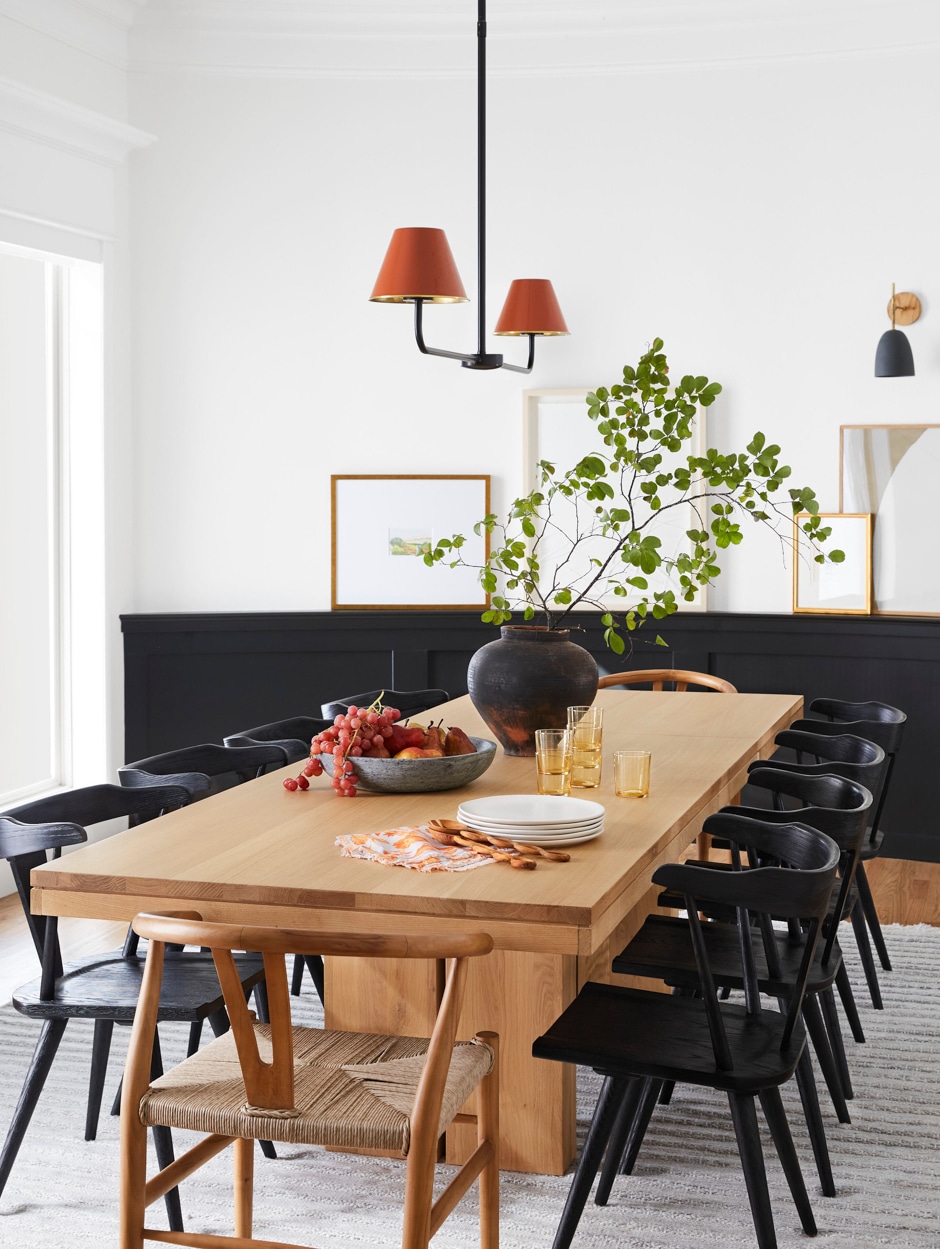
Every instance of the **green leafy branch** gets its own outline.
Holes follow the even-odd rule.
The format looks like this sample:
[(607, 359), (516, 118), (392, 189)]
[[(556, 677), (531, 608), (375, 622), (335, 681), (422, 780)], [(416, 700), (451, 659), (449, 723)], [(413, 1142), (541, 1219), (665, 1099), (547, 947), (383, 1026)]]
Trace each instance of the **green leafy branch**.
[[(498, 626), (520, 611), (527, 622), (541, 614), (549, 629), (559, 629), (575, 608), (599, 608), (605, 643), (618, 655), (625, 650), (624, 630), (630, 634), (648, 619), (661, 620), (679, 609), (679, 600), (690, 602), (721, 573), (716, 552), (741, 544), (745, 518), (771, 526), (787, 544), (793, 540), (778, 527), (799, 513), (807, 513), (799, 528), (820, 561), (842, 562), (843, 552), (819, 550), (832, 533), (819, 518), (817, 498), (811, 488), (787, 486), (792, 470), (780, 461), (781, 449), (758, 431), (742, 452), (723, 454), (712, 448), (700, 456), (687, 453), (698, 411), (711, 405), (723, 388), (703, 376), (686, 375), (673, 386), (661, 338), (656, 340), (635, 367), (625, 366), (622, 382), (586, 395), (587, 411), (607, 451), (590, 452), (563, 474), (549, 461), (539, 462), (537, 488), (513, 502), (505, 521), (490, 513), (473, 527), (476, 535), (489, 534), (490, 554), (481, 565), (464, 559), (464, 535), (439, 540), (423, 560), (475, 568), (492, 605), (481, 618)], [(684, 532), (689, 547), (672, 553), (662, 551), (661, 518), (677, 508), (691, 506), (695, 524)], [(543, 566), (542, 552), (553, 540), (562, 552), (549, 573)], [(662, 570), (675, 588), (651, 589), (649, 578)], [(606, 607), (611, 596), (624, 601), (616, 614)]]

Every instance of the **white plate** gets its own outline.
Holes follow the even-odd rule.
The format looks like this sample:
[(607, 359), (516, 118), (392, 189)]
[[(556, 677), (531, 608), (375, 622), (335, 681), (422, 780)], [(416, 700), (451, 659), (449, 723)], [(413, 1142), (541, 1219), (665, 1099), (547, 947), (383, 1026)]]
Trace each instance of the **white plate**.
[(546, 837), (540, 834), (521, 834), (513, 839), (523, 844), (540, 845), (548, 849), (555, 847), (571, 846), (592, 840), (602, 835), (603, 831), (602, 827), (593, 831), (581, 834), (558, 837)]
[(547, 824), (556, 826), (592, 820), (605, 815), (605, 809), (601, 804), (571, 797), (524, 794), (485, 797), (461, 803), (459, 810), (460, 819), (469, 823), (468, 817), (478, 818), (504, 825), (523, 825), (530, 826)]
[(569, 825), (555, 827), (547, 825), (507, 825), (481, 820), (472, 817), (461, 821), (475, 830), (495, 835), (512, 837), (523, 833), (536, 832), (548, 837), (576, 835), (601, 829), (604, 823), (603, 819), (591, 820)]
[(480, 816), (472, 812), (468, 812), (461, 805), (458, 809), (458, 816), (463, 822), (483, 825), (490, 827), (510, 828), (517, 827), (532, 827), (555, 831), (567, 831), (603, 822), (604, 815), (593, 816), (575, 820), (565, 821), (542, 820), (528, 821), (515, 820), (509, 821)]

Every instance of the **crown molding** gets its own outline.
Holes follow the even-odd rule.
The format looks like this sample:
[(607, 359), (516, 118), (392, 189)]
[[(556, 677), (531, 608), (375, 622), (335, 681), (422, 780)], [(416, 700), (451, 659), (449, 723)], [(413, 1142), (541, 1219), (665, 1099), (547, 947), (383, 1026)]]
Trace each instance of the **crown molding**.
[(75, 49), (126, 71), (128, 62), (128, 31), (147, 0), (0, 0), (0, 15)]
[[(492, 0), (488, 12), (488, 69), (493, 77), (537, 77), (627, 73), (748, 62), (837, 59), (921, 50), (940, 44), (940, 7), (935, 0), (629, 0)], [(270, 77), (357, 78), (469, 77), (475, 73), (475, 6), (471, 0), (404, 0), (393, 6), (377, 0), (149, 0), (138, 12), (129, 35), (130, 67), (136, 71)]]
[(132, 150), (148, 146), (155, 141), (155, 136), (103, 115), (25, 86), (10, 79), (0, 78), (0, 129), (109, 165), (118, 165)]

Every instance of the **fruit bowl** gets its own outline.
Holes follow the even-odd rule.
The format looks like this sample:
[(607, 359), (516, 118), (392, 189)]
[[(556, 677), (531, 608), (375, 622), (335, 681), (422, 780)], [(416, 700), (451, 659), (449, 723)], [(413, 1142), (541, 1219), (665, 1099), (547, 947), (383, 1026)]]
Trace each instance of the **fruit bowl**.
[[(493, 761), (498, 746), (492, 740), (470, 737), (477, 753), (450, 756), (410, 759), (375, 759), (362, 756), (352, 760), (358, 776), (357, 788), (374, 792), (393, 793), (411, 793), (440, 791), (459, 788), (475, 780), (484, 773)], [(320, 757), (326, 775), (333, 776), (333, 757), (323, 753)]]

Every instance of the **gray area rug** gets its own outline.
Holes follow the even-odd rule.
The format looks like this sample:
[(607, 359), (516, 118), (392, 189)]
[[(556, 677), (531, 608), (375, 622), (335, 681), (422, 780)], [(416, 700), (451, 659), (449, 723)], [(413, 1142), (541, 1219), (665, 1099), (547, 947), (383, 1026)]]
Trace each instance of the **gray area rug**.
[[(891, 926), (885, 931), (896, 969), (881, 976), (886, 1010), (871, 1009), (853, 951), (846, 951), (867, 1037), (865, 1046), (847, 1042), (855, 1090), (851, 1125), (839, 1125), (820, 1088), (839, 1196), (829, 1200), (820, 1195), (794, 1089), (784, 1091), (820, 1231), (817, 1243), (827, 1249), (937, 1249), (940, 1235), (940, 928)], [(587, 1207), (574, 1245), (633, 1249), (753, 1249), (756, 1243), (726, 1103), (717, 1095), (685, 1088), (677, 1091), (671, 1106), (657, 1110), (634, 1176), (618, 1178), (608, 1208)], [(92, 1025), (72, 1022), (0, 1204), (0, 1244), (6, 1249), (96, 1249), (117, 1244), (118, 1120), (105, 1116), (95, 1143), (81, 1140)], [(329, 1154), (316, 1148), (280, 1147), (278, 1161), (257, 1160), (255, 1236), (338, 1249), (399, 1244), (403, 1165), (394, 1161)], [(502, 1249), (550, 1247), (570, 1180), (506, 1173), (502, 1184)], [(181, 1189), (187, 1230), (232, 1234), (228, 1154), (221, 1155)], [(6, 1129), (38, 1029), (7, 1006), (0, 1010), (0, 1131)], [(765, 1150), (780, 1249), (806, 1243), (768, 1139)], [(437, 1249), (471, 1249), (478, 1244), (472, 1192), (434, 1240)], [(600, 1082), (592, 1072), (580, 1072), (578, 1089), (579, 1127), (582, 1140)], [(185, 1029), (163, 1027), (166, 1062), (178, 1060), (185, 1045)], [(105, 1102), (111, 1104), (127, 1037), (117, 1031)], [(315, 1022), (309, 986), (298, 1012), (301, 1022)], [(152, 1225), (165, 1226), (162, 1203), (152, 1211)]]

